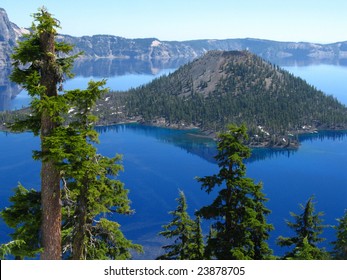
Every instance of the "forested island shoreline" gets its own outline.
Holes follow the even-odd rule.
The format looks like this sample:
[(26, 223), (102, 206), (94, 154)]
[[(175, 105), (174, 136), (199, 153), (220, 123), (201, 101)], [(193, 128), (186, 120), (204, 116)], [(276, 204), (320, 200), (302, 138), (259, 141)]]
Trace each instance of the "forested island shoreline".
[[(196, 130), (199, 132), (193, 136), (215, 140), (216, 140), (219, 132), (208, 130), (204, 130), (198, 127), (191, 124), (190, 125), (174, 124), (167, 123), (162, 120), (154, 120), (149, 122), (144, 120), (140, 118), (135, 119), (131, 118), (132, 119), (126, 119), (115, 122), (98, 122), (95, 127), (105, 127), (117, 125), (124, 125), (133, 124), (150, 126), (164, 128), (168, 129), (189, 130)], [(321, 131), (314, 128), (302, 130), (290, 133), (293, 135), (293, 141), (289, 145), (284, 142), (283, 141), (275, 144), (270, 144), (269, 141), (258, 141), (256, 142), (251, 140), (248, 144), (250, 148), (277, 148), (296, 149), (300, 147), (300, 142), (298, 139), (299, 136), (305, 134), (319, 133)], [(1, 122), (0, 125), (0, 131), (7, 133), (15, 133), (17, 132), (12, 132), (7, 123)], [(18, 117), (18, 113), (14, 112), (0, 112), (0, 119), (5, 119), (12, 118), (12, 115), (16, 114)], [(331, 131), (342, 131), (347, 130), (347, 125), (346, 128), (330, 129)], [(21, 112), (28, 110), (26, 109), (22, 109)], [(322, 131), (330, 130), (328, 129), (322, 129)]]
[[(252, 147), (281, 148), (289, 148), (296, 149), (300, 146), (299, 135), (307, 133), (316, 133), (323, 130), (347, 130), (347, 107), (339, 102), (336, 98), (329, 96), (310, 85), (305, 81), (247, 51), (210, 51), (203, 56), (182, 66), (174, 72), (160, 77), (145, 85), (125, 91), (106, 92), (97, 102), (94, 112), (98, 119), (93, 125), (104, 126), (134, 122), (147, 125), (178, 129), (199, 129), (203, 136), (216, 139), (219, 133), (225, 131), (229, 124), (247, 125), (249, 137), (246, 144)], [(21, 119), (30, 116), (31, 112), (27, 109), (0, 113), (0, 130), (8, 130), (8, 125), (16, 119)], [(73, 120), (76, 116), (76, 112), (73, 107), (67, 114), (67, 120)]]
[(96, 114), (99, 118), (99, 124), (106, 125), (127, 122), (137, 122), (141, 124), (163, 127), (181, 129), (198, 128), (203, 135), (215, 139), (219, 132), (223, 132), (230, 123), (247, 125), (249, 132), (248, 144), (253, 147), (298, 148), (300, 144), (298, 139), (299, 135), (307, 133), (316, 133), (323, 130), (347, 130), (347, 108), (333, 97), (329, 96), (310, 85), (305, 81), (247, 51), (233, 51), (229, 52), (217, 51), (210, 51), (202, 57), (184, 65), (174, 72), (166, 76), (162, 76), (143, 86), (123, 92), (111, 92), (99, 101), (96, 107)]
[[(270, 137), (261, 139), (256, 137), (256, 135), (249, 135), (249, 139), (247, 145), (251, 148), (299, 149), (301, 143), (300, 136), (311, 135), (318, 135), (327, 131), (336, 132), (342, 132), (347, 131), (347, 123), (345, 126), (331, 127), (324, 127), (305, 126), (300, 129), (288, 131), (287, 135), (283, 135), (274, 133), (272, 136), (277, 141), (271, 141)], [(107, 119), (98, 120), (94, 127), (109, 127), (117, 125), (127, 125), (131, 124), (178, 130), (194, 130), (198, 133), (191, 134), (200, 138), (207, 138), (216, 141), (218, 138), (218, 134), (223, 131), (216, 131), (205, 129), (193, 124), (181, 123), (171, 123), (162, 118), (157, 118), (150, 121), (145, 120), (141, 117), (127, 117), (129, 118), (115, 119), (111, 118)], [(0, 132), (11, 133), (18, 133), (11, 130), (10, 125), (16, 118), (22, 118), (30, 113), (28, 108), (24, 108), (19, 110), (13, 111), (0, 112)], [(290, 142), (287, 142), (284, 137), (290, 137)]]
[[(212, 140), (217, 141), (219, 132), (209, 130), (205, 130), (199, 127), (192, 124), (184, 124), (186, 125), (178, 124), (173, 124), (167, 123), (162, 120), (155, 120), (148, 122), (140, 118), (136, 119), (125, 119), (117, 122), (103, 123), (99, 123), (95, 126), (100, 127), (109, 127), (119, 125), (139, 125), (155, 127), (168, 129), (179, 130), (184, 130), (188, 131), (195, 130), (190, 135), (194, 136), (198, 138), (207, 138)], [(323, 133), (330, 132), (347, 132), (347, 124), (346, 127), (332, 128), (325, 128), (323, 127), (318, 129), (314, 127), (306, 127), (299, 130), (293, 131), (289, 133), (292, 138), (292, 140), (289, 145), (286, 142), (280, 141), (277, 143), (270, 143), (270, 141), (265, 140), (259, 141), (261, 140), (256, 141), (252, 135), (247, 145), (251, 148), (258, 148), (291, 149), (296, 149), (300, 148), (301, 142), (300, 137), (303, 136), (319, 135)], [(276, 137), (279, 139), (284, 136), (278, 135)]]

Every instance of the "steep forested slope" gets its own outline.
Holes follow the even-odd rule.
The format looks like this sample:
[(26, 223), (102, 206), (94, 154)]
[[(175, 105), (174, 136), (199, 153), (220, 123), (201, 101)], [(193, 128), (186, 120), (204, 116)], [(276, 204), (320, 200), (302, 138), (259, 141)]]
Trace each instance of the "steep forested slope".
[(258, 141), (263, 144), (279, 144), (279, 137), (283, 142), (283, 146), (289, 139), (288, 134), (294, 134), (303, 130), (326, 129), (334, 129), (345, 128), (347, 124), (347, 108), (332, 97), (326, 95), (304, 81), (250, 53), (234, 51), (230, 52), (212, 51), (200, 58), (180, 68), (172, 74), (157, 79), (145, 86), (125, 92), (111, 93), (99, 106), (101, 120), (108, 121), (125, 118), (136, 118), (148, 122), (156, 122), (163, 125), (183, 127), (192, 125), (211, 132), (216, 132), (225, 128), (228, 123), (245, 124), (249, 127), (253, 142)]

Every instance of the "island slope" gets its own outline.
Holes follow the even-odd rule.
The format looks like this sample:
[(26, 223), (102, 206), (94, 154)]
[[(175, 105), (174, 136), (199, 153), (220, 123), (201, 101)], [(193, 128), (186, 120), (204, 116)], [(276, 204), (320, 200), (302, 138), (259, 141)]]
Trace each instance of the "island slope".
[(347, 108), (335, 99), (314, 88), (303, 80), (247, 51), (211, 51), (203, 56), (183, 66), (170, 75), (161, 77), (146, 85), (126, 92), (114, 92), (107, 96), (99, 105), (98, 110), (101, 123), (118, 122), (124, 120), (137, 120), (157, 125), (182, 128), (195, 126), (212, 135), (217, 132), (223, 130), (228, 123), (246, 124), (249, 129), (251, 138), (250, 143), (256, 146), (297, 146), (295, 134), (323, 129), (345, 129), (347, 125)]

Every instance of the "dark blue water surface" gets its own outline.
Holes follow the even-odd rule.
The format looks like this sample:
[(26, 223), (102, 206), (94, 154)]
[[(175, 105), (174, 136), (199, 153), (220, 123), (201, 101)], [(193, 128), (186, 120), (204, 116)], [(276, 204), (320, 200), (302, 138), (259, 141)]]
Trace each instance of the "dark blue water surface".
[[(212, 158), (215, 153), (214, 141), (204, 138), (199, 138), (194, 131), (185, 131), (135, 125), (118, 125), (110, 127), (99, 128), (100, 136), (99, 152), (108, 156), (113, 156), (117, 153), (123, 154), (124, 171), (119, 177), (130, 191), (129, 195), (136, 213), (131, 216), (121, 217), (114, 216), (114, 219), (120, 222), (127, 237), (144, 245), (147, 252), (146, 258), (154, 258), (158, 253), (163, 240), (156, 235), (161, 230), (161, 226), (170, 220), (168, 212), (176, 207), (175, 199), (179, 189), (185, 191), (191, 215), (196, 210), (212, 201), (214, 194), (208, 195), (201, 190), (194, 177), (214, 174), (218, 169)], [(247, 175), (256, 181), (264, 183), (264, 191), (269, 199), (267, 206), (272, 212), (268, 219), (277, 228), (272, 234), (270, 244), (277, 254), (284, 252), (276, 247), (274, 240), (278, 235), (290, 235), (291, 233), (285, 225), (285, 220), (290, 218), (289, 211), (300, 213), (298, 203), (305, 203), (311, 195), (315, 195), (317, 210), (325, 212), (325, 223), (331, 225), (336, 224), (335, 219), (342, 216), (347, 204), (347, 174), (344, 169), (347, 164), (347, 141), (343, 133), (334, 138), (329, 132), (330, 138), (317, 139), (306, 137), (298, 151), (287, 151), (267, 149), (257, 149), (253, 151), (254, 156), (247, 165)], [(12, 189), (19, 181), (28, 188), (39, 189), (39, 163), (32, 160), (30, 151), (38, 148), (39, 141), (29, 133), (19, 134), (10, 134), (0, 133), (0, 182), (1, 208), (9, 204), (7, 199), (12, 193)], [(5, 235), (9, 232), (2, 222), (0, 226), (2, 242), (8, 239)], [(323, 235), (331, 242), (334, 238), (334, 231), (328, 228)]]
[[(159, 253), (160, 247), (166, 241), (158, 236), (161, 226), (172, 219), (167, 213), (176, 207), (176, 199), (179, 188), (185, 192), (191, 216), (199, 208), (212, 202), (214, 194), (208, 195), (201, 190), (194, 177), (215, 174), (218, 168), (213, 159), (216, 151), (214, 141), (198, 136), (195, 130), (187, 131), (159, 128), (132, 124), (98, 128), (100, 136), (99, 152), (110, 157), (118, 153), (123, 155), (124, 172), (120, 174), (120, 179), (130, 191), (129, 195), (136, 213), (127, 217), (113, 216), (121, 224), (126, 237), (145, 246), (146, 254), (137, 258), (155, 258)], [(288, 236), (292, 234), (285, 224), (285, 219), (290, 219), (289, 211), (300, 213), (299, 204), (306, 202), (311, 195), (315, 195), (316, 209), (325, 213), (324, 222), (328, 225), (336, 224), (335, 219), (342, 216), (347, 205), (347, 139), (345, 132), (322, 132), (318, 134), (305, 135), (301, 137), (301, 147), (296, 151), (268, 149), (255, 149), (252, 157), (247, 164), (247, 176), (264, 185), (264, 191), (269, 201), (266, 206), (272, 210), (267, 221), (275, 225), (275, 231), (271, 235), (270, 243), (276, 254), (282, 254), (283, 250), (275, 246), (275, 239), (280, 235)], [(0, 208), (10, 205), (8, 199), (17, 183), (21, 182), (25, 187), (39, 189), (40, 164), (31, 159), (31, 151), (39, 148), (39, 139), (34, 137), (31, 133), (13, 134), (0, 133)], [(292, 67), (287, 70), (297, 71), (305, 78), (311, 78), (310, 82), (319, 88), (332, 83), (333, 94), (347, 104), (345, 81), (347, 80), (345, 68), (336, 66), (311, 66), (306, 68)], [(0, 243), (8, 241), (9, 229), (0, 220)], [(328, 241), (323, 245), (329, 248), (329, 242), (334, 240), (334, 232), (330, 227), (323, 232)], [(334, 80), (337, 76), (341, 77), (338, 81)], [(334, 75), (330, 82), (329, 75)]]

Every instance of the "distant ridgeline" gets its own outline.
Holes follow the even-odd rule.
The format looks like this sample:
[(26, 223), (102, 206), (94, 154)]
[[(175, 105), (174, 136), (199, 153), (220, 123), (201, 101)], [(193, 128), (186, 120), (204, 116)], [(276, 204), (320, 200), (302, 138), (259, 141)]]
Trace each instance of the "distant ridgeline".
[[(305, 42), (282, 42), (250, 38), (238, 39), (211, 40), (207, 39), (184, 41), (180, 42), (176, 41), (162, 41), (156, 38), (131, 39), (110, 35), (100, 35), (76, 37), (67, 35), (59, 35), (58, 40), (64, 41), (75, 46), (75, 53), (82, 51), (84, 59), (88, 58), (93, 59), (107, 58), (112, 59), (134, 59), (148, 61), (168, 60), (185, 59), (190, 59), (198, 57), (202, 55), (207, 51), (216, 50), (222, 50), (226, 51), (235, 50), (247, 50), (277, 64), (278, 62), (291, 64), (296, 61), (307, 61), (308, 63), (318, 61), (326, 63), (336, 63), (346, 65), (347, 61), (347, 41), (328, 44), (320, 44)], [(0, 67), (11, 66), (10, 56), (17, 41), (23, 39), (23, 35), (28, 33), (30, 29), (20, 28), (15, 24), (11, 22), (5, 10), (0, 7)]]
[(126, 92), (112, 92), (100, 103), (97, 109), (100, 119), (100, 123), (106, 124), (132, 120), (163, 126), (182, 128), (195, 126), (213, 136), (217, 132), (223, 130), (228, 123), (246, 124), (250, 134), (250, 145), (255, 146), (264, 146), (297, 147), (297, 135), (304, 132), (312, 132), (323, 129), (347, 129), (347, 108), (331, 96), (326, 95), (301, 79), (280, 68), (265, 61), (261, 58), (246, 51), (211, 51), (200, 58), (183, 66), (170, 75), (161, 77), (148, 84)]

